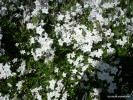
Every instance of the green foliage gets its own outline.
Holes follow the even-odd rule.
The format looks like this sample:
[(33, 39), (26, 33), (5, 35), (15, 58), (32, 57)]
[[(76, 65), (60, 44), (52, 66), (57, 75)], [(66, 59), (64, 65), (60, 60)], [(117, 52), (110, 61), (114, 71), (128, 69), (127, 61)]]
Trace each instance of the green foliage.
[[(21, 100), (24, 95), (30, 100), (35, 98), (32, 95), (31, 90), (37, 87), (42, 86), (42, 90), (39, 92), (42, 96), (43, 100), (45, 100), (47, 96), (46, 92), (50, 92), (50, 89), (45, 88), (50, 85), (49, 81), (52, 79), (58, 80), (63, 79), (63, 83), (66, 89), (62, 89), (60, 93), (60, 100), (65, 90), (70, 94), (67, 100), (75, 100), (76, 96), (80, 100), (82, 99), (85, 93), (87, 93), (87, 100), (93, 100), (91, 93), (94, 87), (104, 87), (101, 81), (96, 81), (97, 77), (90, 77), (90, 73), (95, 70), (93, 66), (89, 65), (86, 71), (87, 77), (89, 77), (89, 81), (84, 81), (83, 79), (79, 80), (76, 75), (74, 76), (71, 72), (74, 66), (68, 62), (66, 56), (70, 53), (75, 52), (77, 58), (81, 53), (84, 57), (84, 63), (87, 64), (87, 60), (88, 56), (87, 53), (84, 53), (80, 50), (73, 49), (73, 45), (68, 46), (64, 42), (63, 46), (59, 46), (58, 37), (57, 38), (54, 31), (54, 27), (57, 23), (56, 17), (55, 15), (59, 13), (64, 13), (72, 8), (75, 10), (75, 6), (77, 2), (83, 6), (83, 0), (65, 0), (61, 3), (50, 0), (48, 1), (49, 7), (49, 14), (44, 14), (38, 13), (38, 15), (31, 18), (31, 21), (34, 25), (38, 23), (43, 19), (45, 24), (43, 27), (45, 31), (48, 35), (54, 42), (51, 49), (57, 49), (54, 51), (55, 55), (53, 60), (46, 63), (45, 61), (45, 57), (40, 58), (39, 60), (35, 61), (32, 54), (27, 55), (28, 52), (31, 52), (31, 48), (33, 51), (41, 45), (39, 43), (35, 43), (30, 46), (30, 36), (36, 37), (35, 30), (26, 30), (26, 23), (23, 23), (23, 13), (25, 12), (18, 7), (22, 4), (26, 6), (32, 11), (34, 7), (34, 2), (31, 0), (22, 0), (15, 4), (16, 10), (12, 11), (10, 8), (11, 3), (7, 0), (2, 0), (7, 8), (8, 14), (4, 16), (0, 16), (0, 26), (3, 37), (2, 38), (0, 48), (3, 48), (5, 50), (5, 54), (0, 56), (0, 63), (10, 62), (11, 66), (11, 71), (17, 74), (6, 79), (0, 79), (0, 85), (1, 83), (0, 92), (4, 95), (9, 94), (11, 99), (13, 98), (16, 93), (17, 100)], [(132, 58), (133, 54), (132, 47), (133, 39), (132, 34), (129, 38), (129, 44), (126, 44), (122, 47), (116, 44), (116, 39), (119, 39), (126, 35), (125, 27), (122, 22), (124, 18), (120, 18), (113, 21), (109, 23), (106, 27), (107, 29), (111, 29), (114, 34), (114, 36), (110, 39), (108, 41), (106, 36), (102, 42), (97, 43), (96, 45), (94, 44), (92, 51), (97, 50), (102, 47), (103, 42), (107, 43), (108, 42), (112, 42), (112, 48), (115, 48), (115, 52), (109, 55), (106, 49), (103, 50), (102, 58), (98, 59), (108, 63), (111, 63), (118, 58), (123, 59), (121, 58), (129, 56)], [(88, 20), (88, 16), (90, 12), (90, 8), (89, 7), (83, 10), (83, 15), (79, 15), (73, 18), (80, 24), (85, 24), (92, 33), (94, 28), (94, 23)], [(128, 2), (126, 5), (124, 0), (121, 1), (119, 6), (123, 9), (127, 7), (128, 9), (125, 16), (132, 19), (133, 15), (129, 12), (133, 12), (133, 2), (130, 0), (126, 1)], [(26, 68), (24, 73), (22, 76), (17, 70), (21, 64), (23, 58), (26, 63)], [(114, 8), (110, 8), (103, 11), (103, 17), (108, 17), (110, 13), (113, 15), (115, 14)], [(103, 34), (104, 30), (102, 30), (103, 26), (101, 26), (99, 22), (95, 20), (96, 27), (100, 34), (104, 36)], [(24, 79), (23, 86), (19, 91), (17, 88), (16, 83)], [(81, 88), (82, 83), (89, 87), (85, 89)], [(130, 62), (126, 61), (125, 63), (121, 62), (120, 64), (127, 66), (129, 66), (125, 64)], [(20, 50), (26, 50), (26, 54), (22, 54)], [(119, 26), (114, 26), (115, 22), (119, 22)], [(56, 74), (55, 69), (56, 67), (60, 69)], [(84, 37), (86, 34), (84, 29), (82, 33)], [(18, 59), (15, 63), (13, 61), (14, 57)], [(66, 74), (66, 78), (63, 77), (63, 72), (67, 73)], [(70, 79), (72, 75), (76, 79), (74, 80)], [(16, 17), (15, 14), (20, 14), (20, 17)], [(77, 82), (79, 83), (72, 88), (72, 86)], [(81, 69), (76, 68), (79, 72)], [(17, 42), (20, 45), (16, 46)], [(12, 85), (11, 88), (8, 83)], [(94, 60), (98, 60), (95, 57)], [(127, 82), (125, 81), (124, 85)]]

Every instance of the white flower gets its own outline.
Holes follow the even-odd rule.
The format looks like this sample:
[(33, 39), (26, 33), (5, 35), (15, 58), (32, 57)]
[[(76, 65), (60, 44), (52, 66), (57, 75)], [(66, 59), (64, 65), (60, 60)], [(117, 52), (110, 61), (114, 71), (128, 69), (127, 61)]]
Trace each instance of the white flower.
[(34, 9), (32, 13), (32, 16), (37, 16), (38, 12), (39, 14), (39, 9)]
[(55, 96), (55, 92), (53, 91), (54, 92), (47, 93), (47, 100), (52, 100), (52, 96), (53, 98)]
[(116, 83), (111, 83), (109, 87), (108, 88), (108, 92), (110, 93), (114, 93), (114, 90), (117, 89)]
[(106, 37), (110, 37), (111, 33), (111, 29), (110, 29), (106, 31), (105, 34)]
[(91, 65), (96, 68), (96, 66), (97, 68), (100, 63), (98, 60), (93, 60), (93, 63), (92, 61)]
[(17, 72), (20, 72), (20, 75), (23, 75), (25, 71), (26, 67), (25, 69), (26, 63), (24, 60), (21, 62), (21, 64), (17, 70)]
[[(121, 41), (121, 39), (116, 40), (117, 43), (116, 44), (123, 46), (128, 42), (127, 39), (126, 35), (125, 37), (124, 35)], [(123, 40), (123, 41), (122, 42), (122, 40)]]
[(100, 89), (94, 88), (93, 91), (94, 91), (94, 95), (99, 95), (100, 91)]
[(57, 85), (59, 87), (56, 87), (56, 90), (61, 91), (64, 86), (62, 83), (63, 80), (61, 79), (62, 80), (58, 80)]
[(54, 97), (54, 100), (58, 100), (60, 96), (60, 95), (59, 91), (55, 91), (57, 90), (53, 91), (49, 93), (47, 93), (47, 100), (52, 100), (52, 97)]
[(3, 96), (0, 92), (0, 100), (10, 100), (9, 97), (9, 95), (5, 95)]
[(91, 95), (93, 99), (94, 100), (98, 100), (100, 99), (95, 97), (98, 96), (99, 96), (101, 91), (101, 89), (99, 88), (95, 88), (93, 89), (93, 93), (91, 93)]
[(99, 24), (103, 24), (100, 22), (104, 22), (104, 20), (102, 16), (103, 15), (98, 13), (96, 16), (96, 20), (97, 20), (101, 23)]
[(106, 9), (111, 8), (113, 8), (114, 4), (115, 3), (111, 3), (107, 2), (109, 3), (105, 3), (101, 6)]
[(27, 23), (27, 29), (33, 29), (37, 26), (33, 25), (33, 24), (34, 23)]
[(65, 22), (69, 22), (71, 18), (70, 15), (70, 14), (67, 10), (65, 17), (65, 21), (64, 19)]
[(67, 99), (68, 94), (66, 90), (61, 99), (62, 100), (67, 100)]
[(66, 73), (63, 72), (62, 75), (64, 77), (66, 77)]
[(78, 70), (74, 69), (71, 71), (75, 74), (78, 72), (76, 71)]
[(42, 89), (42, 86), (40, 86), (40, 87), (32, 89), (31, 88), (31, 92), (37, 92)]
[(64, 17), (64, 16), (65, 15), (61, 14), (57, 16), (57, 20), (60, 21), (62, 21)]
[(11, 87), (13, 86), (9, 83), (6, 84), (10, 87)]
[(79, 27), (74, 27), (74, 31), (78, 34), (82, 34), (82, 29), (79, 29)]
[(78, 67), (79, 63), (79, 61), (77, 60), (75, 61), (73, 61), (73, 65), (76, 67)]
[(42, 100), (42, 96), (38, 93), (36, 93), (35, 96), (37, 100)]
[(40, 25), (43, 26), (47, 23), (44, 23), (44, 20), (41, 20)]
[(63, 0), (58, 0), (59, 3), (63, 2), (61, 1)]
[(21, 54), (25, 54), (26, 53), (25, 50), (21, 50), (20, 52)]
[(80, 62), (84, 60), (83, 55), (81, 55), (77, 57), (78, 58), (75, 60)]
[(82, 6), (78, 3), (76, 4), (76, 8), (75, 12), (81, 14), (83, 13), (82, 8)]
[(10, 69), (11, 66), (7, 63), (4, 65), (1, 63), (0, 64), (0, 79), (3, 79), (1, 78), (6, 79), (7, 78), (15, 75), (15, 73), (12, 73)]
[(63, 38), (63, 42), (67, 44), (68, 45), (72, 44), (71, 43), (71, 40), (69, 36), (65, 36), (67, 37)]
[(86, 65), (82, 67), (82, 71), (84, 72), (88, 67), (88, 65)]
[(74, 58), (75, 57), (75, 53), (73, 51), (71, 55), (70, 53), (71, 58)]
[(89, 80), (86, 74), (84, 74), (83, 77), (84, 80), (87, 81)]
[(81, 50), (85, 53), (87, 52), (91, 52), (92, 46), (93, 45), (85, 44), (81, 46)]
[(105, 63), (101, 63), (99, 67), (100, 71), (104, 71), (108, 70), (111, 66), (109, 64)]
[(44, 29), (40, 26), (38, 27), (36, 27), (36, 34), (37, 32), (40, 36), (42, 33), (43, 31), (44, 33)]
[(112, 54), (115, 50), (114, 48), (109, 47), (107, 50), (107, 52), (108, 54)]
[(102, 56), (103, 52), (101, 49), (98, 49), (96, 56), (96, 57), (100, 58)]
[(40, 2), (37, 0), (34, 2), (36, 6), (40, 6)]
[(71, 12), (72, 16), (76, 16), (76, 12)]
[(121, 39), (116, 40), (117, 43), (115, 44), (122, 45), (123, 45), (123, 43)]
[(122, 38), (123, 42), (123, 44), (126, 44), (128, 41), (128, 37), (127, 36), (123, 36)]
[(48, 14), (49, 13), (47, 8), (44, 7), (42, 10), (42, 13)]
[(98, 79), (102, 80), (102, 81), (106, 80), (105, 81), (110, 78), (108, 77), (109, 75), (109, 73), (103, 72), (104, 73), (98, 72), (97, 73)]
[(24, 18), (24, 24), (25, 22), (30, 20), (30, 15), (26, 14), (26, 12), (24, 12), (24, 16), (23, 20)]
[(53, 80), (49, 81), (50, 85), (49, 88), (52, 90), (54, 90), (55, 85), (56, 81), (52, 79)]
[(32, 37), (30, 37), (30, 44), (31, 46), (34, 42), (35, 44), (35, 39)]
[(88, 4), (87, 0), (84, 0), (84, 7), (85, 9), (89, 7), (89, 2)]
[(94, 22), (96, 19), (96, 17), (98, 13), (96, 10), (97, 9), (92, 9), (92, 10), (89, 15), (88, 18), (88, 20)]
[(55, 68), (54, 72), (57, 73), (58, 73), (59, 69), (60, 68), (55, 67)]
[(13, 63), (17, 62), (18, 58), (14, 58), (13, 61)]
[(118, 70), (116, 67), (112, 67), (114, 68), (111, 68), (111, 73), (116, 75), (116, 74)]
[(80, 79), (83, 77), (81, 75), (77, 75), (77, 78)]
[(42, 100), (42, 98), (38, 91), (42, 89), (42, 86), (40, 86), (40, 87), (32, 89), (31, 90), (32, 95), (38, 100)]
[[(74, 61), (72, 59), (68, 59), (68, 61), (71, 65)], [(76, 66), (76, 64), (77, 66), (76, 61), (74, 65)]]
[(95, 57), (100, 58), (102, 56), (103, 52), (101, 49), (99, 49), (95, 51), (90, 53), (91, 58), (92, 57)]
[(35, 53), (37, 57), (41, 57), (43, 53), (42, 54), (42, 49), (41, 48), (37, 48), (35, 52)]
[(58, 39), (59, 45), (63, 46), (63, 42), (64, 43), (61, 39)]
[(92, 63), (93, 61), (93, 59), (89, 58), (88, 59), (88, 63)]
[(22, 80), (23, 81), (18, 81), (18, 83), (16, 85), (18, 90), (20, 90), (22, 87), (22, 85), (24, 81)]

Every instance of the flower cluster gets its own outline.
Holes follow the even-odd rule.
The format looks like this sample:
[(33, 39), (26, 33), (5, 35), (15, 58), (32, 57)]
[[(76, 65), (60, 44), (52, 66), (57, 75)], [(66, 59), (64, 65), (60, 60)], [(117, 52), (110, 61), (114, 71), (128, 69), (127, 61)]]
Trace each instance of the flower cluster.
[[(4, 100), (9, 99), (17, 99), (58, 100), (68, 100), (66, 99), (75, 100), (86, 100), (89, 98), (96, 100), (100, 99), (100, 93), (106, 91), (105, 95), (106, 94), (117, 94), (119, 88), (118, 87), (120, 79), (116, 79), (122, 76), (123, 68), (128, 66), (122, 62), (122, 57), (132, 56), (133, 42), (132, 36), (133, 28), (133, 21), (132, 14), (128, 11), (132, 11), (132, 4), (128, 4), (130, 0), (126, 1), (114, 0), (104, 2), (103, 0), (83, 0), (83, 2), (75, 2), (78, 0), (70, 0), (71, 2), (60, 0), (57, 3), (53, 0), (34, 0), (34, 2), (28, 1), (24, 2), (15, 0), (9, 0), (8, 2), (0, 1), (0, 21), (2, 24), (0, 27), (0, 55), (2, 62), (0, 62), (0, 83), (4, 86), (0, 88), (0, 99)], [(120, 93), (125, 93), (126, 90), (124, 90)]]
[(3, 63), (0, 63), (0, 79), (5, 79), (11, 77), (15, 75), (15, 73), (12, 73), (10, 69), (11, 65), (10, 67), (10, 64), (6, 63), (4, 66)]

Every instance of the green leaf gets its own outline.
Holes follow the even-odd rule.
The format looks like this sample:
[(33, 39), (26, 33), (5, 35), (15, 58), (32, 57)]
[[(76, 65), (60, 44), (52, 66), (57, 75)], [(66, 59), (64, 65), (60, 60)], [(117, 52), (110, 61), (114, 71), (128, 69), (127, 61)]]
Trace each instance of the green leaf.
[(94, 27), (93, 23), (90, 23), (89, 26), (91, 32), (92, 32)]
[(38, 18), (33, 16), (32, 21), (33, 24), (36, 24), (38, 22)]

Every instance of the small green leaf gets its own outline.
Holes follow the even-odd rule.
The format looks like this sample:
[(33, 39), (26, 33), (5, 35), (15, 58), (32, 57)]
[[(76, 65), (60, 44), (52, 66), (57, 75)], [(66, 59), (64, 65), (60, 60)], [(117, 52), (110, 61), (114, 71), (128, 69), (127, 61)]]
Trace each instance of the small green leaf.
[(94, 26), (92, 22), (89, 26), (92, 33)]

